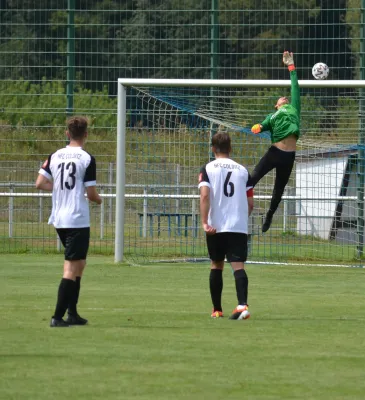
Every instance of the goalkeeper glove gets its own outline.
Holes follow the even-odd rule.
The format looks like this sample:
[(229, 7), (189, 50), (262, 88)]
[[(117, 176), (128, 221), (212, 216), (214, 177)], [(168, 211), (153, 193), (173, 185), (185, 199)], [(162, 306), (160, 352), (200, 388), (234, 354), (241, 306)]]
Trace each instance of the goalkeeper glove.
[(260, 124), (256, 124), (252, 126), (251, 131), (251, 132), (255, 134), (259, 134), (261, 132), (261, 128), (262, 128)]
[(291, 71), (295, 70), (295, 68), (293, 54), (292, 52), (284, 51), (283, 56), (283, 63), (287, 66), (289, 71)]

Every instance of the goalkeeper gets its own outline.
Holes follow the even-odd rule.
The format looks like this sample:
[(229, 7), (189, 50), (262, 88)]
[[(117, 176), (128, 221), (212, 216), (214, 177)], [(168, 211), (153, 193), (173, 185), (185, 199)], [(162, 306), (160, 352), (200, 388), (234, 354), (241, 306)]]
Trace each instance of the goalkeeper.
[(273, 216), (278, 207), (287, 184), (294, 164), (296, 148), (296, 143), (300, 135), (300, 94), (297, 75), (295, 68), (293, 54), (286, 51), (283, 52), (283, 62), (288, 68), (290, 72), (291, 84), (291, 104), (286, 96), (278, 99), (275, 108), (277, 111), (268, 115), (263, 122), (254, 125), (250, 130), (255, 134), (265, 131), (270, 131), (272, 145), (261, 159), (255, 168), (251, 176), (253, 187), (269, 172), (273, 169), (276, 169), (276, 174), (274, 187), (269, 210), (267, 212), (265, 220), (262, 227), (262, 232), (266, 232), (270, 227)]

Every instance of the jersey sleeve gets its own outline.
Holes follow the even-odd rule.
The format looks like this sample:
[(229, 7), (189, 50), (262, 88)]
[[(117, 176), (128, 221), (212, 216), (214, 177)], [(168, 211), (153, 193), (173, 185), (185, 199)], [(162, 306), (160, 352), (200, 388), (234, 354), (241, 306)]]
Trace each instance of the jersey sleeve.
[(84, 178), (84, 185), (85, 187), (96, 186), (96, 162), (94, 157), (92, 155), (90, 161), (90, 162), (86, 169), (85, 175)]
[(271, 129), (271, 118), (272, 114), (269, 114), (265, 119), (264, 121), (260, 123), (262, 126), (262, 131), (270, 131)]
[(199, 189), (203, 186), (211, 187), (208, 175), (206, 169), (205, 165), (204, 167), (201, 168), (199, 175), (199, 183), (198, 187)]
[(51, 181), (53, 179), (51, 170), (50, 167), (52, 154), (49, 155), (49, 156), (42, 165), (39, 171), (39, 174), (43, 175), (45, 177), (49, 180)]
[(296, 70), (294, 70), (290, 72), (291, 84), (291, 103), (293, 107), (297, 110), (300, 116), (301, 110), (300, 90), (299, 86), (297, 74)]
[(251, 174), (248, 174), (248, 178), (246, 184), (246, 191), (247, 197), (253, 197), (254, 193), (252, 181), (252, 179), (250, 175)]

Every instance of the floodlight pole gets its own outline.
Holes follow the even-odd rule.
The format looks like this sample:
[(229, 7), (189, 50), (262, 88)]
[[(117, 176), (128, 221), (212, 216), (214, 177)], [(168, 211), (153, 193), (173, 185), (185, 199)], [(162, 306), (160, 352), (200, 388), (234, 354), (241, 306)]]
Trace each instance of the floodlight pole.
[[(219, 36), (219, 7), (218, 0), (211, 0), (211, 45), (210, 68), (210, 79), (218, 79), (218, 71), (219, 61), (218, 54), (219, 48), (218, 44)], [(210, 130), (209, 151), (209, 160), (214, 160), (214, 155), (211, 151), (211, 140), (213, 136), (217, 131), (215, 122), (211, 122)], [(212, 111), (214, 111), (217, 94), (216, 88), (212, 87), (210, 89), (210, 107)]]
[(124, 246), (124, 219), (125, 197), (125, 147), (127, 123), (126, 118), (126, 87), (118, 82), (118, 92), (117, 115), (117, 141), (116, 164), (116, 201), (115, 224), (115, 262), (123, 262)]
[(74, 22), (75, 4), (75, 0), (68, 0), (67, 13), (67, 66), (66, 89), (66, 113), (67, 117), (72, 116), (74, 109), (74, 91), (75, 69), (75, 26)]
[[(363, 257), (364, 236), (364, 196), (365, 192), (364, 188), (365, 184), (365, 152), (363, 147), (365, 144), (365, 98), (364, 99), (365, 90), (361, 88), (359, 90), (360, 97), (359, 106), (359, 114), (360, 118), (359, 125), (358, 141), (361, 146), (358, 152), (357, 173), (358, 177), (357, 200), (357, 208), (358, 212), (357, 225), (358, 236), (357, 257), (359, 258)], [(360, 38), (360, 79), (365, 80), (365, 59), (364, 55), (365, 45), (365, 30), (364, 26), (365, 22), (365, 0), (361, 0), (361, 11)]]

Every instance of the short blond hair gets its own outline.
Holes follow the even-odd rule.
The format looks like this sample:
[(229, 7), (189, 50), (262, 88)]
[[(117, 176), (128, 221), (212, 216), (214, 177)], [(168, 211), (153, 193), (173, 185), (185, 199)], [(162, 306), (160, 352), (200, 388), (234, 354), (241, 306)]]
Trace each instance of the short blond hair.
[(75, 140), (79, 140), (84, 138), (87, 132), (88, 125), (88, 121), (87, 117), (81, 116), (73, 116), (69, 118), (68, 118), (66, 122), (68, 131), (71, 139)]

